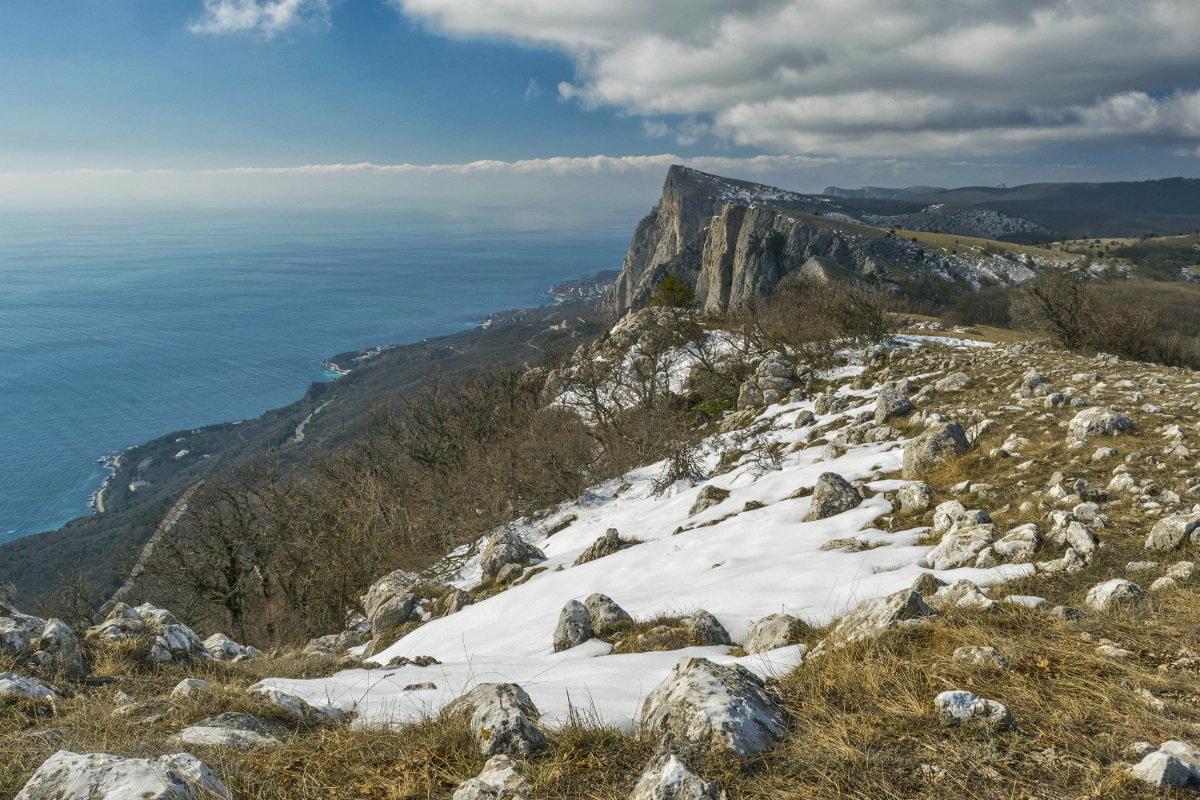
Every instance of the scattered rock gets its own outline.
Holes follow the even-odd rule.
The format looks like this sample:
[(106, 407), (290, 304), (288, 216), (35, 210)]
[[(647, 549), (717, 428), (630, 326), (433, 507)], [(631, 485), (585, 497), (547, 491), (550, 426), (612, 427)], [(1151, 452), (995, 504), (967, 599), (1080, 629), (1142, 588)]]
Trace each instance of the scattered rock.
[(858, 506), (863, 500), (861, 493), (838, 473), (827, 472), (820, 475), (815, 485), (812, 497), (810, 510), (806, 519), (810, 521), (819, 520), (842, 513)]
[(968, 646), (958, 647), (952, 654), (952, 661), (957, 664), (976, 669), (987, 669), (1003, 671), (1010, 669), (1010, 663), (1000, 652), (997, 648), (990, 646)]
[(699, 609), (686, 617), (682, 621), (689, 634), (698, 646), (732, 646), (732, 641), (726, 629), (715, 616), (703, 609)]
[(561, 612), (553, 640), (553, 648), (556, 653), (576, 646), (590, 639), (594, 638), (595, 634), (592, 627), (590, 614), (584, 604), (576, 600), (570, 600), (564, 606)]
[(175, 698), (185, 698), (211, 691), (213, 687), (211, 683), (205, 680), (192, 678), (188, 678), (180, 681), (170, 692), (170, 697)]
[(166, 755), (154, 760), (127, 758), (105, 754), (79, 754), (60, 750), (42, 764), (14, 800), (164, 800), (199, 800), (202, 796), (232, 800), (232, 793), (205, 764), (189, 754)]
[(20, 676), (10, 672), (0, 673), (0, 698), (16, 698), (26, 700), (42, 702), (52, 702), (63, 698), (62, 693), (55, 687), (40, 681)]
[(888, 384), (881, 389), (876, 399), (874, 419), (876, 425), (882, 425), (890, 419), (906, 416), (915, 410), (915, 406), (906, 394), (893, 384)]
[(242, 750), (247, 750), (258, 747), (274, 747), (282, 744), (280, 740), (254, 731), (213, 726), (197, 725), (186, 728), (171, 738), (172, 742), (181, 744), (226, 747)]
[(546, 556), (543, 551), (529, 543), (515, 531), (505, 528), (493, 534), (488, 540), (481, 558), (481, 567), (484, 578), (494, 578), (505, 564), (516, 564), (524, 566), (531, 562), (545, 560)]
[(763, 652), (795, 644), (810, 631), (810, 627), (800, 619), (786, 614), (772, 614), (758, 620), (751, 625), (742, 644), (742, 649), (748, 654)]
[(1062, 605), (1058, 605), (1050, 609), (1046, 615), (1049, 619), (1062, 622), (1075, 622), (1084, 619), (1086, 615), (1081, 611), (1072, 607)]
[(1068, 424), (1068, 435), (1073, 440), (1086, 441), (1095, 436), (1108, 435), (1113, 435), (1133, 427), (1133, 422), (1126, 416), (1105, 408), (1097, 407), (1091, 407), (1079, 412)]
[(699, 492), (697, 498), (689, 511), (689, 516), (693, 516), (719, 504), (729, 497), (730, 491), (707, 483)]
[(89, 629), (84, 636), (101, 646), (136, 642), (143, 657), (154, 663), (173, 663), (184, 664), (214, 660), (205, 648), (203, 643), (191, 628), (185, 626), (169, 611), (147, 604), (132, 608), (123, 603), (116, 603), (104, 622)]
[(945, 423), (931, 428), (909, 442), (904, 448), (903, 469), (903, 478), (911, 480), (916, 479), (946, 460), (963, 456), (970, 449), (962, 426), (957, 423)]
[(1131, 767), (1129, 771), (1134, 778), (1157, 787), (1173, 786), (1182, 788), (1200, 786), (1200, 752), (1184, 742), (1173, 739), (1160, 745), (1158, 749), (1145, 756), (1140, 763)]
[(517, 762), (508, 755), (503, 754), (490, 757), (480, 774), (460, 785), (453, 795), (453, 800), (526, 800), (532, 787), (519, 771)]
[(589, 546), (574, 562), (575, 566), (599, 559), (617, 552), (621, 549), (622, 543), (617, 528), (608, 528), (606, 532)]
[(332, 706), (320, 704), (314, 705), (293, 694), (272, 688), (257, 688), (252, 691), (296, 720), (304, 724), (315, 726), (330, 724), (341, 724), (346, 722), (348, 718), (345, 712)]
[(657, 738), (665, 747), (687, 750), (724, 749), (741, 759), (765, 752), (786, 735), (786, 716), (781, 707), (766, 693), (762, 680), (740, 665), (718, 665), (703, 658), (683, 658), (676, 663), (667, 678), (644, 699), (639, 718), (639, 729), (642, 734)]
[(1142, 598), (1145, 593), (1138, 585), (1130, 581), (1122, 579), (1113, 579), (1093, 587), (1088, 591), (1085, 601), (1088, 607), (1101, 612), (1112, 610), (1121, 604), (1133, 601)]
[(594, 636), (603, 637), (611, 635), (616, 627), (632, 619), (629, 614), (609, 597), (603, 594), (596, 593), (587, 597), (583, 603), (588, 613), (590, 620), (590, 626)]
[(452, 702), (447, 708), (447, 714), (469, 714), (471, 730), (482, 754), (491, 756), (501, 754), (528, 756), (547, 745), (546, 736), (535, 726), (540, 714), (529, 696), (520, 686), (510, 683), (484, 683)]
[(976, 584), (968, 580), (962, 579), (951, 585), (942, 588), (930, 599), (935, 606), (941, 608), (965, 608), (981, 610), (990, 610), (994, 608), (996, 603), (985, 595)]
[(205, 650), (216, 660), (230, 662), (241, 661), (262, 655), (261, 651), (256, 648), (239, 644), (223, 633), (216, 633), (206, 639), (202, 643)]
[(1015, 721), (1007, 708), (997, 701), (980, 698), (968, 691), (947, 691), (935, 696), (934, 704), (940, 715), (943, 725), (954, 726), (968, 724), (976, 724), (1000, 730), (1015, 728)]
[(674, 754), (661, 754), (653, 759), (647, 766), (630, 796), (629, 800), (724, 800), (726, 794), (718, 783), (705, 781), (682, 762)]

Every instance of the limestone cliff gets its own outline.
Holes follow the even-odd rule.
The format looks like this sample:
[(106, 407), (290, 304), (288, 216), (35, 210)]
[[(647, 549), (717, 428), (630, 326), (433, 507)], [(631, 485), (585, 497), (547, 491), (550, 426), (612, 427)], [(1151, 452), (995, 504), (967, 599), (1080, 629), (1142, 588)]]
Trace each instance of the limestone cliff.
[(1062, 262), (1062, 256), (1048, 251), (943, 234), (902, 232), (863, 224), (862, 217), (832, 198), (798, 194), (766, 186), (718, 177), (675, 165), (669, 170), (660, 202), (638, 225), (621, 273), (606, 300), (610, 311), (622, 313), (645, 305), (665, 276), (673, 275), (695, 287), (698, 306), (709, 311), (725, 310), (769, 293), (784, 277), (802, 270), (818, 277), (858, 277), (880, 287), (895, 289), (917, 276), (928, 276), (971, 287), (992, 283), (1019, 283), (1031, 277), (1042, 266)]

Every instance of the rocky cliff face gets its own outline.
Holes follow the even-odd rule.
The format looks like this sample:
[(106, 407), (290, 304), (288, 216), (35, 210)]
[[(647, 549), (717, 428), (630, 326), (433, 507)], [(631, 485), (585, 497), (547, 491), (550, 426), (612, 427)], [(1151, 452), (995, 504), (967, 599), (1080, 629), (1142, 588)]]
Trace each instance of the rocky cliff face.
[[(984, 283), (1019, 283), (1031, 277), (1043, 264), (1040, 257), (1010, 249), (934, 238), (920, 241), (866, 224), (833, 199), (793, 193), (771, 187), (722, 178), (675, 165), (668, 173), (661, 200), (637, 228), (621, 274), (606, 300), (610, 310), (619, 314), (645, 305), (665, 276), (674, 275), (696, 288), (697, 304), (707, 311), (722, 311), (768, 293), (786, 276), (803, 271), (818, 277), (863, 277), (878, 285), (895, 287), (918, 274), (931, 274), (950, 281), (977, 287)], [(891, 218), (875, 215), (872, 222)]]

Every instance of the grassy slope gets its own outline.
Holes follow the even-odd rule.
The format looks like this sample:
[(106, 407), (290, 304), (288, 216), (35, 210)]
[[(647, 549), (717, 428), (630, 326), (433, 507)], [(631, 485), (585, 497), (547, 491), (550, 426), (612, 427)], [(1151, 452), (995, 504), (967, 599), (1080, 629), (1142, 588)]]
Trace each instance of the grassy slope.
[[(871, 798), (1151, 798), (1165, 793), (1131, 781), (1122, 770), (1130, 743), (1178, 738), (1200, 743), (1200, 658), (1176, 663), (1194, 644), (1200, 621), (1200, 580), (1109, 613), (1093, 613), (1078, 623), (1051, 622), (1040, 612), (1005, 603), (993, 612), (947, 611), (934, 626), (894, 633), (814, 659), (772, 686), (791, 714), (791, 734), (773, 753), (744, 764), (717, 755), (691, 761), (706, 778), (721, 780), (733, 798)], [(1101, 487), (1126, 454), (1156, 454), (1164, 444), (1155, 428), (1171, 423), (1196, 424), (1186, 387), (1191, 374), (1128, 362), (1112, 368), (1069, 354), (933, 351), (890, 364), (891, 375), (963, 370), (974, 378), (965, 391), (936, 395), (928, 407), (943, 413), (976, 408), (1001, 422), (974, 451), (926, 476), (941, 501), (955, 496), (950, 487), (966, 478), (992, 486), (978, 494), (958, 495), (968, 506), (988, 509), (1001, 530), (1029, 520), (1041, 524), (1050, 500), (1040, 494), (1056, 471)], [(289, 729), (282, 749), (245, 753), (192, 747), (245, 800), (449, 798), (457, 784), (483, 766), (462, 720), (440, 718), (397, 731)], [(147, 756), (180, 750), (165, 740), (184, 725), (222, 711), (241, 710), (270, 715), (270, 710), (243, 695), (242, 689), (263, 675), (310, 675), (335, 669), (335, 663), (289, 658), (197, 670), (177, 668), (135, 672), (118, 687), (151, 705), (140, 716), (113, 716), (114, 688), (84, 690), (55, 709), (15, 703), (0, 708), (0, 797), (10, 797), (42, 760), (60, 747)], [(654, 748), (653, 743), (581, 721), (551, 734), (551, 748), (524, 766), (537, 798), (623, 799)], [(1098, 461), (1066, 445), (1061, 425), (1076, 412), (1071, 407), (1012, 411), (1011, 385), (1030, 367), (1048, 374), (1057, 387), (1087, 396), (1091, 384), (1070, 381), (1074, 374), (1101, 372), (1136, 380), (1166, 409), (1161, 416), (1130, 409), (1129, 394), (1108, 384), (1092, 400), (1133, 412), (1136, 430), (1098, 443), (1118, 449), (1118, 457)], [(1088, 587), (1113, 577), (1129, 577), (1145, 585), (1175, 560), (1200, 558), (1198, 549), (1148, 555), (1141, 545), (1152, 521), (1136, 496), (1104, 504), (1110, 524), (1097, 530), (1103, 546), (1089, 567), (1075, 575), (1031, 576), (991, 592), (1042, 595), (1052, 604), (1082, 607)], [(1005, 703), (1018, 719), (1017, 731), (941, 728), (929, 703), (936, 692), (962, 688)], [(1194, 464), (1165, 462), (1161, 469), (1139, 457), (1129, 464), (1135, 476), (1186, 494)], [(968, 669), (951, 658), (961, 645), (995, 645), (1012, 664), (1007, 671)], [(214, 694), (180, 702), (162, 699), (168, 688), (185, 675), (200, 675), (220, 684)], [(1031, 440), (1018, 458), (995, 458), (987, 453), (1015, 432)], [(1132, 653), (1122, 660), (1101, 656), (1095, 647), (1111, 640)], [(1164, 565), (1149, 573), (1130, 573), (1125, 564), (1152, 559)], [(62, 730), (62, 740), (47, 741), (22, 734), (51, 727)], [(172, 715), (149, 723), (140, 718), (169, 707)], [(896, 530), (913, 526), (914, 519), (894, 519)]]

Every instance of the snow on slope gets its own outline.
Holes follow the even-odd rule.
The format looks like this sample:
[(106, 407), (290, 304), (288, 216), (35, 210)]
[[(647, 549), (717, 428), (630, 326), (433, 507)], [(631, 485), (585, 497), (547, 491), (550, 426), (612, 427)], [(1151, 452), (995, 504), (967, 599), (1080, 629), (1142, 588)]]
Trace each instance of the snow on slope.
[[(681, 482), (656, 498), (650, 489), (663, 464), (636, 469), (621, 480), (602, 483), (537, 524), (525, 520), (512, 525), (547, 553), (544, 569), (526, 582), (417, 629), (372, 659), (381, 666), (396, 656), (432, 655), (443, 663), (426, 668), (356, 669), (318, 680), (267, 680), (264, 684), (359, 713), (358, 724), (379, 725), (412, 721), (433, 713), (480, 682), (515, 682), (525, 687), (550, 725), (565, 723), (574, 711), (631, 730), (643, 697), (658, 684), (681, 655), (701, 655), (719, 663), (740, 663), (762, 675), (783, 673), (803, 661), (796, 646), (734, 659), (725, 647), (698, 647), (680, 651), (609, 655), (610, 645), (594, 640), (558, 654), (552, 651), (552, 636), (563, 604), (598, 591), (608, 595), (638, 619), (705, 609), (717, 616), (737, 642), (756, 618), (782, 611), (824, 625), (858, 602), (906, 588), (924, 570), (919, 562), (930, 548), (916, 544), (925, 528), (888, 534), (871, 526), (876, 518), (893, 510), (880, 493), (903, 484), (887, 477), (900, 469), (903, 441), (852, 446), (841, 458), (823, 459), (821, 445), (805, 447), (813, 429), (792, 426), (798, 411), (813, 408), (809, 402), (768, 408), (760, 419), (774, 423), (767, 437), (799, 448), (784, 457), (781, 469), (765, 471), (748, 462), (707, 482), (732, 492), (725, 501), (691, 518), (687, 515), (701, 488)], [(811, 487), (826, 470), (869, 482), (866, 501), (859, 507), (822, 521), (806, 522), (809, 498), (788, 499), (800, 487)], [(581, 566), (571, 566), (578, 555), (610, 526), (641, 543)], [(967, 578), (983, 586), (1029, 571), (1026, 565), (983, 570), (969, 568), (934, 573), (946, 581)], [(853, 536), (886, 546), (855, 553), (820, 549), (828, 540)], [(846, 412), (818, 417), (817, 424), (849, 419), (873, 407), (873, 392), (842, 391), (862, 401)], [(708, 466), (732, 440), (728, 433), (708, 440)], [(457, 581), (464, 588), (478, 583), (478, 560), (465, 565)], [(544, 533), (569, 514), (578, 518), (552, 536)], [(766, 506), (721, 520), (754, 499)], [(429, 681), (438, 688), (405, 692), (404, 686)], [(678, 527), (706, 522), (716, 523), (674, 534)]]

